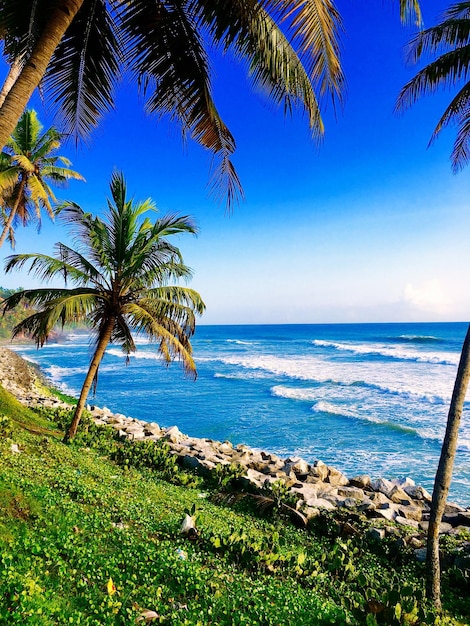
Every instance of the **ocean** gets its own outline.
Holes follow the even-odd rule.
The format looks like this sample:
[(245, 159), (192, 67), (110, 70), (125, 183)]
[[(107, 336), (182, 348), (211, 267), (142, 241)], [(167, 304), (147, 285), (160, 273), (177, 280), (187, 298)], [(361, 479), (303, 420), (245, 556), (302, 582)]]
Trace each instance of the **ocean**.
[[(410, 477), (431, 491), (438, 460), (461, 347), (468, 325), (464, 323), (406, 324), (263, 325), (199, 326), (192, 343), (198, 370), (197, 381), (187, 379), (177, 361), (168, 367), (160, 361), (155, 345), (138, 340), (138, 350), (127, 366), (121, 350), (114, 345), (108, 348), (101, 366), (96, 397), (89, 397), (89, 403), (108, 407), (115, 412), (168, 426), (175, 425), (188, 435), (244, 444), (283, 456), (298, 455), (309, 461), (320, 460), (339, 469), (350, 477), (365, 473), (373, 477), (398, 478)], [(91, 354), (88, 336), (71, 333), (61, 343), (51, 343), (38, 350), (33, 346), (12, 344), (18, 353), (39, 365), (53, 383), (72, 395), (79, 394)], [(466, 402), (462, 423), (450, 499), (466, 506), (470, 504), (470, 437), (469, 406)]]

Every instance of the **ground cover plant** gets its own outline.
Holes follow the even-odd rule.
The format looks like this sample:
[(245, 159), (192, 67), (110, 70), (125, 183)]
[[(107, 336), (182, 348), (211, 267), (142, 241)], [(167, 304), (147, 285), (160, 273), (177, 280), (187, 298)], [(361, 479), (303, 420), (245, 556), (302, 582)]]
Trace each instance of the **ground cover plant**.
[[(91, 625), (140, 623), (152, 618), (153, 623), (202, 626), (232, 624), (256, 625), (355, 624), (464, 624), (470, 622), (469, 584), (451, 571), (444, 576), (443, 593), (445, 617), (438, 621), (423, 600), (423, 566), (405, 552), (395, 552), (392, 544), (380, 549), (360, 535), (340, 536), (338, 520), (328, 514), (306, 529), (297, 529), (277, 506), (261, 515), (250, 498), (237, 500), (231, 507), (212, 499), (221, 488), (236, 480), (236, 473), (226, 485), (217, 475), (210, 483), (180, 470), (165, 444), (152, 449), (148, 444), (134, 447), (115, 440), (111, 429), (97, 427), (86, 420), (72, 446), (62, 444), (60, 424), (67, 423), (67, 415), (47, 409), (37, 412), (24, 408), (0, 388), (0, 624), (70, 624)], [(189, 539), (180, 533), (181, 521), (188, 512), (195, 517), (199, 534)]]

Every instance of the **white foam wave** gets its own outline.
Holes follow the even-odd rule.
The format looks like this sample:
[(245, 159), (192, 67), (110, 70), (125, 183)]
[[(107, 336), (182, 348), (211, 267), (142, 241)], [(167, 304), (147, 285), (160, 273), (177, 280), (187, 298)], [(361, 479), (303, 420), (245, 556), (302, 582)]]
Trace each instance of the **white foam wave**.
[[(161, 360), (161, 355), (156, 351), (136, 351), (138, 352), (131, 353), (130, 356), (131, 359), (140, 360)], [(112, 356), (122, 359), (126, 359), (126, 356), (122, 350), (117, 348), (109, 348), (106, 350), (106, 354)]]
[(64, 367), (53, 365), (49, 365), (45, 370), (46, 374), (50, 379), (54, 381), (59, 380), (63, 378), (81, 374), (86, 375), (88, 368), (87, 366), (77, 367)]
[(288, 399), (301, 400), (306, 400), (311, 401), (316, 399), (317, 395), (315, 389), (301, 388), (295, 388), (289, 387), (282, 385), (277, 385), (272, 387), (270, 391), (272, 395), (276, 397), (280, 397)]
[(236, 373), (230, 373), (232, 374), (216, 372), (213, 377), (216, 378), (231, 380), (241, 380), (262, 379), (266, 379), (269, 375), (266, 373), (259, 372), (255, 373), (242, 373), (244, 372)]
[(353, 344), (320, 340), (313, 340), (313, 345), (326, 348), (332, 348), (339, 351), (345, 351), (359, 355), (382, 356), (395, 359), (425, 363), (457, 366), (459, 358), (458, 354), (447, 352), (427, 352), (415, 350), (393, 347), (388, 347), (382, 344)]
[(364, 386), (380, 391), (380, 392), (392, 395), (397, 395), (404, 399), (415, 401), (423, 401), (430, 404), (436, 404), (440, 405), (444, 404), (448, 404), (451, 398), (451, 394), (446, 395), (442, 395), (427, 393), (420, 393), (410, 389), (393, 387), (394, 386), (384, 385), (373, 383), (367, 383), (363, 382)]
[[(356, 418), (356, 419), (361, 417), (358, 414), (350, 408), (340, 407), (329, 402), (324, 401), (320, 401), (312, 406), (312, 410), (316, 413), (328, 413), (334, 415)], [(370, 421), (377, 421), (370, 418), (366, 418)]]
[(249, 346), (254, 345), (254, 342), (238, 340), (234, 339), (227, 339), (226, 342), (229, 343), (233, 343), (239, 345), (247, 345)]

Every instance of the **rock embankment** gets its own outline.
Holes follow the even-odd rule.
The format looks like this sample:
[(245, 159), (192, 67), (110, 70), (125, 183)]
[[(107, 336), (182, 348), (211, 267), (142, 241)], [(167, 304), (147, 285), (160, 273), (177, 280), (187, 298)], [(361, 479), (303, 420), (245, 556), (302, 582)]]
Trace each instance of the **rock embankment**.
[[(252, 449), (247, 446), (187, 436), (180, 431), (177, 426), (165, 427), (113, 412), (107, 408), (88, 406), (95, 424), (115, 429), (120, 437), (136, 441), (166, 441), (173, 453), (177, 455), (182, 466), (203, 474), (211, 473), (218, 465), (236, 465), (243, 469), (242, 479), (250, 490), (261, 490), (277, 481), (283, 481), (297, 500), (298, 506), (307, 519), (315, 517), (322, 511), (340, 508), (362, 513), (372, 521), (383, 521), (376, 530), (379, 537), (384, 535), (387, 521), (413, 529), (418, 533), (426, 532), (429, 516), (431, 497), (427, 491), (409, 478), (402, 480), (371, 479), (367, 474), (349, 478), (338, 470), (318, 460), (310, 463), (299, 457), (282, 458), (274, 454)], [(0, 373), (4, 386), (24, 404), (57, 407), (66, 405), (52, 396), (46, 396), (38, 385), (39, 373), (11, 351), (0, 347)], [(470, 530), (470, 510), (448, 502), (440, 529), (442, 533), (458, 534)]]

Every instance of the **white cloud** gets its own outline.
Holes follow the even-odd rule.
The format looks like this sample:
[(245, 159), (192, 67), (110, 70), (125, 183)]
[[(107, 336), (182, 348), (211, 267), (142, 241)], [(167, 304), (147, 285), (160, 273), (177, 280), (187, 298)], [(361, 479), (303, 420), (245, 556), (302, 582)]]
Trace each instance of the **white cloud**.
[(450, 311), (450, 303), (448, 297), (445, 295), (440, 281), (434, 279), (425, 282), (418, 286), (409, 283), (405, 286), (404, 293), (404, 300), (413, 307), (422, 311), (432, 312), (440, 315), (444, 315)]

